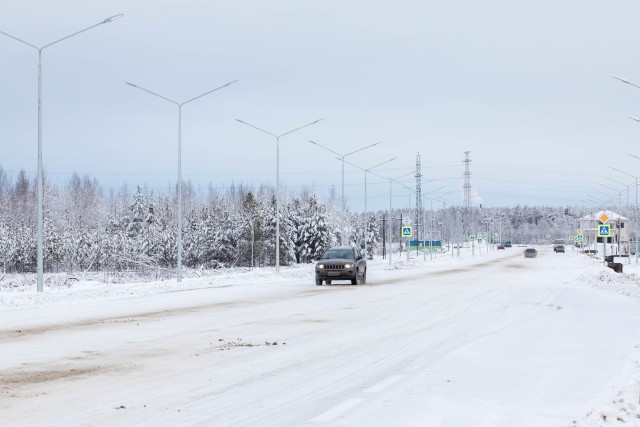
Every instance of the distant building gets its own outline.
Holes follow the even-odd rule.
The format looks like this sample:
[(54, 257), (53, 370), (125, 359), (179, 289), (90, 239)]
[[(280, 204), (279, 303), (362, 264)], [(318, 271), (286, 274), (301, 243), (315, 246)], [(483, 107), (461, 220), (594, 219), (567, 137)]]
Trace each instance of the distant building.
[[(629, 236), (628, 219), (612, 211), (600, 211), (580, 218), (580, 227), (583, 237), (582, 243), (583, 247), (588, 248), (591, 246), (595, 249), (596, 243), (607, 243), (612, 250), (612, 253), (628, 253)], [(605, 224), (602, 220), (603, 216), (606, 216), (606, 224), (610, 225), (610, 237), (597, 237), (599, 225)]]

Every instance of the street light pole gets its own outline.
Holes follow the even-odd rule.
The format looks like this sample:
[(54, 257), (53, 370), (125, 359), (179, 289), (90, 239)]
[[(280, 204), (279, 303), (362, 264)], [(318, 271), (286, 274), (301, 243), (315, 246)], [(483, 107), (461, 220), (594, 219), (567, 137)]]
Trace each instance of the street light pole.
[(614, 191), (614, 192), (618, 192), (619, 203), (619, 207), (620, 211), (622, 209), (621, 198), (622, 192), (617, 189), (608, 186), (601, 183), (599, 184), (604, 187)]
[(341, 212), (341, 230), (340, 245), (344, 247), (344, 238), (345, 232), (344, 228), (345, 220), (345, 209), (344, 186), (344, 174), (345, 158), (348, 156), (364, 150), (376, 146), (382, 142), (378, 142), (366, 146), (346, 154), (342, 154), (337, 152), (314, 141), (309, 140), (309, 142), (317, 146), (333, 153), (339, 156), (342, 162), (342, 180), (341, 203), (342, 207)]
[[(635, 179), (635, 201), (636, 205), (635, 210), (635, 217), (636, 233), (635, 242), (636, 250), (635, 248), (636, 259), (636, 263), (638, 263), (639, 252), (638, 248), (639, 244), (638, 226), (638, 179), (640, 176), (635, 176), (628, 173), (612, 167), (610, 168)], [(640, 158), (634, 155), (631, 155), (633, 157)]]
[(389, 267), (392, 267), (392, 245), (393, 241), (392, 228), (392, 183), (402, 178), (415, 173), (415, 170), (412, 171), (394, 179), (386, 177), (384, 177), (373, 172), (369, 172), (381, 178), (389, 181), (389, 187), (390, 193), (389, 200), (390, 198), (389, 211), (389, 222), (388, 226), (389, 236)]
[[(430, 231), (430, 261), (434, 260), (433, 259), (433, 247), (432, 234), (433, 220), (434, 222), (433, 215), (433, 201), (450, 193), (450, 192), (445, 193), (435, 197), (430, 198), (425, 196), (434, 193), (439, 190), (447, 186), (442, 186), (423, 194), (423, 199), (427, 198), (426, 199), (430, 201), (430, 225), (429, 223)], [(426, 260), (426, 251), (423, 255), (423, 260), (427, 261)]]
[(367, 210), (367, 173), (376, 168), (382, 165), (397, 159), (397, 157), (392, 158), (387, 160), (383, 162), (377, 164), (367, 169), (362, 168), (352, 163), (346, 161), (344, 162), (348, 164), (357, 168), (361, 170), (366, 174), (364, 174), (365, 180), (365, 194), (364, 215), (364, 242), (365, 256), (368, 256), (367, 247), (368, 249), (367, 236), (368, 226), (367, 215), (368, 211)]
[(279, 135), (276, 135), (263, 129), (239, 119), (234, 119), (238, 122), (274, 137), (276, 140), (276, 183), (276, 233), (275, 241), (276, 259), (275, 261), (276, 265), (276, 272), (279, 272), (280, 262), (280, 253), (279, 249), (280, 241), (280, 217), (279, 194), (279, 142), (280, 138), (287, 135), (312, 125), (320, 122), (323, 118), (320, 119)]
[(83, 29), (72, 34), (47, 44), (41, 47), (36, 46), (21, 39), (2, 31), (0, 33), (6, 36), (37, 50), (38, 52), (38, 161), (37, 192), (37, 292), (43, 292), (43, 211), (43, 176), (42, 153), (42, 54), (43, 50), (62, 41), (70, 38), (94, 28), (100, 25), (110, 23), (123, 17), (123, 14), (118, 14), (110, 17), (98, 23)]
[(182, 107), (186, 104), (203, 97), (211, 93), (231, 85), (238, 80), (234, 80), (221, 86), (180, 103), (134, 84), (126, 81), (126, 84), (172, 103), (178, 107), (178, 158), (177, 209), (177, 282), (180, 283), (182, 279), (182, 182), (181, 149), (181, 127)]
[[(629, 176), (635, 179), (635, 187), (636, 191), (635, 198), (636, 207), (635, 210), (636, 242), (636, 251), (635, 249), (636, 257), (636, 263), (638, 263), (639, 252), (638, 249), (639, 238), (638, 233), (638, 179), (640, 176), (635, 176), (623, 171), (616, 168), (610, 166), (610, 168), (625, 175)], [(638, 158), (632, 155), (630, 156)]]
[(625, 193), (627, 194), (626, 199), (626, 203), (627, 209), (629, 206), (629, 191), (630, 185), (625, 184), (619, 181), (612, 179), (608, 177), (605, 177), (605, 178), (622, 185), (626, 187), (627, 192)]

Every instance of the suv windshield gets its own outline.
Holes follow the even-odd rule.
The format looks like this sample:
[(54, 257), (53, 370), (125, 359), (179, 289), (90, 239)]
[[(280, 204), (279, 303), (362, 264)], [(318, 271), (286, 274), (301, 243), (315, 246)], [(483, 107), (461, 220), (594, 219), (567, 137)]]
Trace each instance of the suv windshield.
[(353, 250), (347, 249), (332, 249), (328, 250), (323, 254), (322, 259), (348, 259), (353, 260)]

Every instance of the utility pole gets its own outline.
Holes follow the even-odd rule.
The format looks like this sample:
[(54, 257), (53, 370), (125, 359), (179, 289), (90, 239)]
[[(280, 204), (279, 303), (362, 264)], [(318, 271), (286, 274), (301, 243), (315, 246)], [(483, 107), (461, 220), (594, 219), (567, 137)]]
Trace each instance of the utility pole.
[[(470, 212), (471, 206), (471, 202), (470, 163), (469, 155), (470, 151), (465, 151), (465, 162), (464, 184), (464, 202), (463, 225), (466, 218), (467, 230), (463, 229), (463, 235), (469, 235), (473, 226), (473, 222), (470, 217), (473, 212)], [(474, 242), (471, 242), (472, 248), (472, 256), (474, 253)]]
[(464, 185), (464, 206), (467, 210), (471, 208), (471, 191), (470, 174), (471, 176), (470, 169), (470, 165), (471, 159), (470, 161), (469, 156), (470, 150), (465, 152), (465, 157), (464, 164), (465, 162)]
[(383, 217), (381, 220), (383, 224), (382, 228), (383, 240), (383, 249), (382, 251), (383, 255), (383, 259), (386, 259), (386, 222), (387, 220), (385, 215), (383, 213)]
[(416, 172), (415, 176), (416, 180), (416, 237), (417, 243), (416, 248), (417, 251), (416, 255), (417, 257), (421, 238), (420, 230), (421, 232), (420, 225), (423, 221), (422, 214), (422, 204), (421, 183), (422, 179), (421, 168), (421, 161), (420, 154), (418, 151), (416, 159)]

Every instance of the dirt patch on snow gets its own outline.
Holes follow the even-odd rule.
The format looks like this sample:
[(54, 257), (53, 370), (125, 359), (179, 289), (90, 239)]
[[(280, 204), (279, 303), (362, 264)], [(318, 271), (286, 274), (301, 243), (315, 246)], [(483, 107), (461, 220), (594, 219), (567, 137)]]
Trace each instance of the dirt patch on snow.
[(60, 365), (43, 368), (34, 368), (25, 366), (15, 369), (0, 371), (0, 393), (4, 394), (15, 395), (18, 389), (29, 386), (62, 381), (71, 381), (103, 374), (113, 371), (103, 366), (78, 366)]

